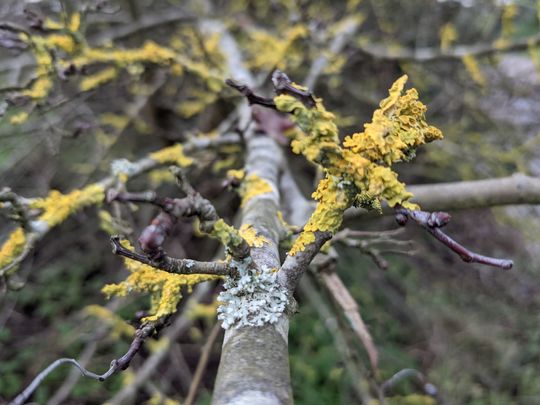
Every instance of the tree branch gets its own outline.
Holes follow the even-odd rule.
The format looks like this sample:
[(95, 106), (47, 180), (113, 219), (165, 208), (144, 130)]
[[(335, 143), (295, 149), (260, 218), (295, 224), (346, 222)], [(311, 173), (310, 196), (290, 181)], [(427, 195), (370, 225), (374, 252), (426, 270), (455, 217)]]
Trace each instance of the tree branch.
[(161, 257), (157, 259), (152, 259), (147, 256), (139, 254), (123, 247), (120, 242), (120, 236), (112, 236), (111, 240), (113, 247), (113, 253), (142, 263), (169, 273), (189, 275), (194, 274), (230, 275), (234, 273), (234, 268), (225, 262), (201, 262), (189, 259), (177, 259), (169, 257), (163, 253)]
[(460, 59), (466, 56), (483, 56), (499, 52), (503, 52), (523, 50), (540, 43), (540, 35), (529, 36), (512, 42), (490, 43), (484, 44), (456, 46), (448, 51), (443, 51), (439, 48), (400, 49), (390, 52), (386, 46), (377, 44), (366, 45), (359, 48), (359, 52), (363, 53), (375, 59), (383, 60), (402, 61), (427, 62), (431, 61), (449, 59)]
[(444, 212), (428, 212), (419, 210), (415, 211), (410, 210), (400, 207), (396, 209), (396, 219), (398, 223), (403, 226), (407, 223), (408, 218), (412, 219), (419, 225), (425, 229), (438, 240), (460, 256), (464, 262), (473, 263), (478, 263), (500, 268), (507, 270), (511, 269), (513, 265), (513, 261), (504, 259), (499, 259), (481, 255), (473, 252), (463, 246), (444, 233), (440, 228), (446, 225), (450, 219), (450, 215)]
[(9, 405), (23, 405), (48, 375), (52, 372), (59, 366), (63, 364), (69, 363), (78, 368), (83, 376), (95, 379), (100, 381), (104, 381), (118, 371), (127, 369), (131, 361), (141, 348), (145, 340), (152, 335), (155, 331), (163, 326), (167, 320), (162, 318), (155, 322), (150, 322), (142, 325), (136, 331), (135, 336), (127, 352), (121, 357), (112, 361), (108, 370), (104, 373), (100, 375), (87, 370), (75, 359), (64, 358), (58, 359), (48, 366), (47, 368), (37, 375), (27, 388), (18, 395)]

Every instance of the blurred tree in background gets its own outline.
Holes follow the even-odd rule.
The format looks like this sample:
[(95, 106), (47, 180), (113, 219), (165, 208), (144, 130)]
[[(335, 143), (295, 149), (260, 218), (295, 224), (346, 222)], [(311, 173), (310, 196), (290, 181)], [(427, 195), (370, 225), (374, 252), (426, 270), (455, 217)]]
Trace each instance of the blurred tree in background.
[[(128, 349), (143, 313), (154, 304), (146, 293), (107, 300), (102, 286), (122, 282), (129, 275), (119, 258), (110, 253), (110, 234), (123, 234), (134, 242), (156, 213), (155, 206), (101, 202), (107, 189), (138, 191), (153, 190), (162, 197), (179, 195), (167, 164), (183, 166), (192, 185), (213, 204), (228, 224), (236, 224), (241, 200), (235, 190), (236, 170), (244, 168), (245, 147), (237, 106), (246, 102), (224, 82), (228, 78), (251, 83), (263, 95), (271, 94), (270, 77), (276, 67), (312, 90), (334, 114), (342, 135), (360, 131), (396, 79), (406, 73), (428, 107), (427, 120), (442, 130), (445, 139), (418, 150), (413, 164), (395, 165), (401, 180), (410, 186), (500, 178), (516, 186), (500, 198), (461, 201), (458, 194), (437, 196), (438, 187), (426, 189), (436, 201), (425, 209), (449, 211), (453, 216), (447, 230), (464, 245), (488, 255), (514, 259), (515, 269), (510, 272), (465, 262), (419, 229), (408, 227), (398, 232), (392, 215), (347, 215), (346, 227), (367, 232), (358, 239), (332, 244), (338, 256), (336, 271), (356, 301), (379, 354), (377, 371), (370, 369), (370, 356), (349, 326), (346, 311), (316, 269), (306, 274), (298, 292), (299, 313), (291, 318), (289, 346), (293, 392), (296, 404), (358, 403), (419, 404), (540, 404), (540, 311), (539, 218), (540, 187), (535, 177), (540, 175), (540, 7), (537, 1), (414, 0), (408, 1), (196, 1), (148, 0), (29, 1), (5, 0), (0, 4), (0, 85), (2, 89), (0, 132), (0, 183), (14, 192), (2, 191), (0, 269), (0, 400), (10, 401), (46, 366), (59, 357), (74, 357), (91, 370), (105, 370)], [(32, 397), (36, 403), (60, 404), (127, 403), (210, 403), (220, 357), (215, 296), (222, 284), (213, 281), (196, 287), (177, 285), (184, 297), (168, 326), (147, 341), (128, 369), (102, 382), (80, 377), (78, 370), (64, 366), (51, 373)], [(210, 261), (223, 251), (216, 241), (202, 237), (198, 225), (181, 219), (164, 245), (171, 257)], [(320, 178), (316, 167), (291, 151), (280, 127), (264, 130), (282, 146), (294, 178), (307, 198)], [(385, 382), (402, 369), (418, 369), (384, 391), (385, 401), (380, 395)], [(39, 217), (43, 227), (27, 232), (26, 215)], [(437, 396), (426, 396), (426, 381), (437, 387)], [(409, 190), (423, 196), (421, 186)], [(295, 223), (285, 209), (285, 220)]]

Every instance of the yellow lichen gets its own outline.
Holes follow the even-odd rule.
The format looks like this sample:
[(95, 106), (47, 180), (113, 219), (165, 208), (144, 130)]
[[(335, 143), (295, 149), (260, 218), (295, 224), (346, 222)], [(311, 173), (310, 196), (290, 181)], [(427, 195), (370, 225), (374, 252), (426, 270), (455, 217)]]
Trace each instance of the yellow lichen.
[(334, 115), (326, 111), (319, 98), (314, 107), (310, 108), (296, 98), (289, 95), (281, 95), (274, 98), (278, 110), (293, 113), (293, 119), (304, 132), (296, 135), (291, 144), (294, 153), (301, 153), (310, 161), (320, 166), (325, 174), (312, 197), (318, 201), (317, 207), (289, 252), (289, 255), (294, 255), (316, 240), (316, 232), (324, 232), (335, 233), (341, 224), (345, 209), (354, 204), (368, 208), (380, 210), (380, 199), (386, 200), (390, 206), (401, 205), (410, 209), (419, 208), (408, 201), (412, 196), (398, 180), (397, 175), (390, 167), (393, 163), (410, 159), (414, 154), (415, 148), (425, 143), (442, 138), (442, 133), (436, 128), (427, 124), (425, 118), (426, 107), (418, 100), (418, 92), (414, 89), (403, 91), (407, 76), (402, 76), (391, 86), (388, 97), (380, 102), (380, 108), (375, 111), (371, 122), (364, 125), (364, 131), (347, 137), (341, 145)]
[(245, 175), (245, 170), (243, 169), (231, 169), (227, 171), (227, 177), (231, 178), (242, 181)]
[(70, 31), (75, 32), (79, 30), (81, 23), (81, 17), (80, 13), (77, 12), (72, 14), (69, 21), (67, 25), (67, 27)]
[(98, 204), (104, 200), (105, 194), (105, 190), (103, 186), (98, 184), (92, 184), (82, 189), (77, 189), (68, 194), (63, 194), (55, 190), (50, 191), (47, 197), (34, 200), (30, 207), (43, 210), (38, 219), (45, 222), (51, 227), (55, 226), (62, 222), (77, 210), (86, 206)]
[(258, 234), (255, 228), (250, 224), (243, 224), (239, 231), (240, 234), (248, 244), (251, 247), (261, 247), (269, 243), (267, 239), (263, 236)]
[(273, 190), (270, 184), (265, 180), (261, 178), (256, 174), (252, 173), (246, 177), (243, 181), (239, 191), (242, 198), (241, 206), (245, 206), (250, 200), (257, 196), (268, 193), (271, 193)]
[(299, 251), (303, 251), (307, 245), (315, 241), (315, 231), (335, 233), (339, 228), (342, 222), (344, 210), (351, 205), (351, 194), (340, 187), (338, 178), (334, 176), (328, 176), (321, 181), (312, 196), (318, 203), (315, 210), (304, 227), (303, 231), (294, 243), (288, 255), (294, 255)]
[(79, 87), (82, 91), (88, 91), (98, 87), (114, 79), (118, 75), (117, 69), (113, 67), (109, 67), (98, 72), (92, 75), (86, 77), (80, 82)]
[(22, 253), (24, 249), (26, 242), (26, 237), (23, 228), (19, 227), (12, 232), (4, 243), (0, 249), (0, 269), (1, 269), (8, 265)]
[(120, 114), (108, 113), (102, 113), (99, 118), (101, 125), (107, 125), (113, 128), (119, 132), (125, 129), (129, 122), (129, 117)]
[(462, 57), (462, 61), (467, 71), (471, 77), (478, 85), (482, 86), (486, 86), (486, 80), (479, 66), (477, 59), (472, 55), (466, 55)]
[(220, 159), (216, 160), (212, 166), (212, 171), (216, 173), (228, 168), (232, 167), (238, 163), (238, 156), (234, 155), (230, 155), (230, 156)]
[(235, 228), (227, 224), (223, 219), (218, 219), (220, 220), (216, 221), (210, 234), (214, 238), (218, 240), (225, 246), (239, 246), (243, 243), (243, 239), (238, 230)]
[[(221, 276), (199, 274), (187, 275), (182, 275), (169, 273), (127, 258), (124, 261), (127, 268), (131, 273), (126, 280), (116, 284), (109, 284), (103, 287), (102, 291), (109, 297), (113, 295), (120, 296), (126, 296), (132, 292), (151, 293), (152, 305), (149, 316), (143, 319), (144, 322), (149, 321), (153, 321), (176, 312), (176, 308), (182, 296), (181, 291), (182, 286), (192, 286), (201, 282), (218, 279)], [(134, 248), (128, 242), (124, 240), (121, 245), (131, 250)]]
[(425, 117), (426, 108), (418, 99), (418, 94), (415, 89), (411, 89), (402, 94), (408, 76), (404, 75), (393, 84), (389, 92), (389, 97), (381, 101), (380, 106), (374, 113), (371, 122), (364, 125), (364, 132), (355, 134), (345, 139), (343, 145), (355, 153), (372, 162), (383, 162), (387, 165), (408, 159), (408, 155), (418, 146), (431, 141), (443, 138), (440, 130), (427, 124)]
[(27, 112), (23, 111), (22, 111), (10, 117), (9, 122), (13, 125), (19, 125), (27, 121), (29, 115)]
[(445, 23), (441, 28), (439, 32), (440, 38), (440, 47), (443, 52), (448, 51), (452, 45), (456, 40), (458, 35), (454, 25), (451, 23)]
[(157, 151), (150, 154), (150, 158), (160, 163), (167, 164), (165, 163), (177, 165), (181, 167), (185, 167), (189, 166), (193, 163), (193, 159), (185, 155), (183, 151), (183, 146), (180, 144), (176, 144)]
[(75, 41), (71, 35), (61, 34), (53, 34), (48, 36), (44, 40), (44, 44), (47, 48), (54, 49), (60, 49), (67, 53), (71, 53), (75, 51), (76, 45)]
[(514, 20), (518, 12), (518, 6), (514, 3), (509, 3), (504, 5), (503, 10), (501, 16), (501, 23), (502, 29), (501, 36), (504, 38), (510, 37), (514, 33), (515, 29), (514, 24)]
[(176, 180), (175, 179), (174, 175), (167, 169), (157, 169), (151, 171), (148, 176), (149, 180), (152, 185), (152, 186), (156, 187), (164, 183), (172, 183)]
[(301, 39), (308, 35), (308, 31), (305, 25), (298, 24), (286, 29), (282, 36), (277, 37), (262, 29), (250, 29), (250, 41), (246, 43), (247, 59), (247, 64), (254, 69), (263, 68), (270, 66), (275, 66), (282, 69), (300, 64), (302, 60), (300, 52), (296, 52), (294, 45)]

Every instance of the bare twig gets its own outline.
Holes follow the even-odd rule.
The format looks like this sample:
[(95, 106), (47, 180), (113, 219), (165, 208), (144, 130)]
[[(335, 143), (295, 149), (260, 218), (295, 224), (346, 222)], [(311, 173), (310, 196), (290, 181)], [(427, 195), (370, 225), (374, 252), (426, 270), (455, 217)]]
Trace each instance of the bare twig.
[(192, 382), (190, 386), (188, 394), (184, 402), (185, 405), (192, 405), (195, 399), (197, 391), (208, 362), (211, 350), (215, 342), (221, 331), (221, 327), (219, 323), (216, 323), (212, 329), (202, 349), (201, 356), (199, 359)]
[(378, 352), (370, 333), (360, 314), (358, 305), (340, 278), (335, 272), (335, 261), (329, 259), (325, 261), (319, 266), (315, 266), (319, 275), (323, 285), (340, 308), (352, 329), (364, 347), (368, 355), (373, 372), (376, 374), (378, 367)]
[(225, 83), (239, 92), (244, 96), (245, 96), (251, 106), (252, 105), (257, 104), (265, 107), (277, 110), (276, 106), (272, 98), (268, 98), (261, 96), (255, 94), (251, 88), (246, 85), (236, 81), (232, 79), (226, 79)]
[(424, 393), (433, 397), (437, 395), (438, 391), (436, 386), (426, 381), (425, 376), (420, 372), (414, 369), (407, 368), (399, 371), (381, 385), (380, 393), (383, 395), (388, 393), (400, 382), (405, 379), (414, 378), (417, 382), (421, 384)]
[(11, 400), (10, 405), (21, 405), (25, 403), (32, 394), (49, 374), (55, 370), (59, 366), (63, 364), (69, 363), (77, 367), (83, 376), (95, 379), (101, 381), (105, 380), (120, 370), (125, 370), (129, 365), (131, 361), (141, 348), (144, 341), (155, 332), (156, 328), (163, 326), (166, 321), (163, 318), (155, 322), (151, 322), (143, 325), (137, 330), (134, 338), (127, 352), (121, 358), (113, 360), (108, 370), (104, 373), (100, 375), (92, 372), (83, 367), (76, 359), (62, 358), (57, 360), (50, 364), (47, 368), (37, 375), (27, 388), (12, 401)]
[(478, 263), (500, 268), (507, 270), (511, 269), (513, 265), (513, 260), (499, 259), (481, 255), (473, 252), (463, 246), (444, 233), (440, 228), (446, 225), (450, 219), (450, 214), (443, 212), (434, 212), (432, 213), (418, 210), (414, 211), (398, 207), (396, 210), (396, 219), (398, 223), (403, 226), (407, 223), (407, 219), (410, 218), (427, 231), (438, 240), (460, 256), (463, 261), (471, 263)]

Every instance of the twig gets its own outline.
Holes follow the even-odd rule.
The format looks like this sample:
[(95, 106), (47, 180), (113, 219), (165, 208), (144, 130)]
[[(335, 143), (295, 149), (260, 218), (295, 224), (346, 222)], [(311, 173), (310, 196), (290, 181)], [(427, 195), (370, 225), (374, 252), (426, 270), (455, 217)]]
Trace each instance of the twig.
[(202, 349), (201, 356), (199, 359), (192, 382), (190, 386), (188, 394), (184, 402), (185, 405), (192, 405), (194, 402), (198, 388), (207, 365), (211, 350), (213, 346), (215, 341), (219, 335), (221, 328), (220, 324), (216, 323), (212, 329), (205, 344)]
[(252, 105), (257, 104), (271, 109), (278, 110), (272, 98), (268, 98), (260, 96), (255, 94), (251, 88), (246, 85), (236, 81), (232, 79), (226, 79), (225, 83), (239, 92), (247, 99), (249, 104)]
[[(151, 377), (152, 374), (157, 371), (157, 367), (165, 358), (171, 346), (170, 342), (175, 341), (181, 334), (187, 330), (191, 323), (191, 319), (181, 314), (174, 321), (167, 329), (164, 338), (167, 344), (161, 345), (148, 357), (140, 368), (136, 372), (135, 380), (129, 385), (125, 387), (114, 395), (115, 396), (106, 402), (112, 405), (121, 405), (126, 403), (126, 398), (135, 393), (138, 388)], [(188, 308), (200, 300), (209, 292), (211, 283), (204, 283), (196, 286), (194, 292), (190, 297), (184, 308)]]
[(326, 265), (316, 268), (319, 274), (323, 285), (341, 309), (351, 328), (359, 339), (364, 347), (368, 355), (373, 372), (376, 375), (378, 367), (378, 352), (370, 333), (360, 314), (358, 305), (338, 275), (334, 272), (335, 262), (326, 260)]
[(407, 368), (401, 370), (396, 373), (382, 384), (380, 390), (380, 394), (383, 395), (389, 392), (401, 381), (408, 378), (413, 378), (422, 385), (422, 389), (426, 395), (435, 397), (438, 393), (438, 390), (436, 386), (426, 381), (425, 376), (420, 372), (414, 369)]
[(62, 358), (55, 361), (35, 377), (28, 387), (12, 401), (9, 405), (21, 405), (25, 403), (32, 394), (39, 386), (47, 376), (59, 366), (66, 363), (72, 364), (78, 368), (83, 376), (95, 379), (100, 381), (104, 381), (118, 371), (127, 369), (135, 355), (139, 352), (145, 340), (152, 335), (155, 331), (163, 326), (167, 322), (167, 318), (161, 318), (157, 321), (144, 324), (136, 330), (134, 338), (127, 352), (121, 357), (112, 361), (108, 370), (104, 373), (100, 375), (89, 371), (76, 360), (67, 358)]
[(285, 73), (277, 69), (272, 73), (272, 82), (275, 90), (277, 94), (287, 94), (292, 96), (298, 99), (308, 107), (313, 108), (316, 104), (313, 95), (310, 90), (304, 90), (294, 86), (293, 83)]
[(78, 368), (83, 376), (95, 379), (101, 381), (103, 381), (113, 374), (116, 369), (114, 366), (114, 360), (108, 371), (100, 375), (94, 373), (87, 370), (74, 359), (64, 358), (60, 358), (55, 361), (44, 370), (38, 374), (26, 389), (22, 392), (13, 400), (8, 405), (23, 405), (42, 382), (45, 378), (59, 366), (66, 363), (70, 363)]
[(408, 218), (413, 219), (417, 224), (425, 229), (438, 240), (460, 256), (464, 262), (473, 263), (479, 263), (508, 270), (512, 268), (513, 264), (512, 260), (494, 258), (474, 253), (463, 246), (444, 233), (440, 228), (446, 225), (450, 219), (450, 214), (443, 212), (428, 212), (418, 210), (414, 211), (398, 207), (396, 210), (396, 219), (398, 223), (403, 226), (407, 223)]
[(201, 262), (189, 259), (177, 259), (169, 257), (164, 253), (159, 258), (155, 259), (137, 253), (126, 248), (121, 245), (119, 236), (112, 236), (111, 241), (113, 248), (113, 253), (167, 272), (177, 274), (202, 274), (225, 275), (231, 275), (234, 269), (225, 262), (216, 261), (210, 262)]
[(368, 404), (372, 398), (367, 390), (368, 384), (365, 377), (367, 371), (363, 366), (362, 362), (355, 361), (353, 355), (354, 351), (347, 340), (346, 335), (337, 318), (334, 308), (330, 307), (323, 296), (313, 282), (316, 278), (309, 277), (309, 273), (299, 281), (299, 291), (301, 295), (306, 297), (310, 304), (314, 307), (327, 330), (330, 332), (337, 350), (343, 361), (345, 368), (353, 383), (352, 388), (354, 392), (360, 400), (361, 403)]

